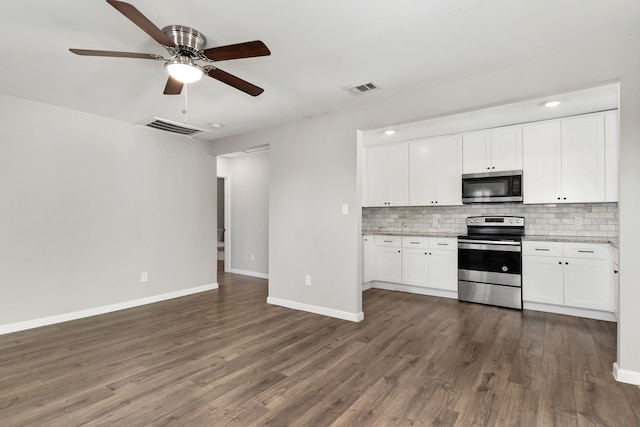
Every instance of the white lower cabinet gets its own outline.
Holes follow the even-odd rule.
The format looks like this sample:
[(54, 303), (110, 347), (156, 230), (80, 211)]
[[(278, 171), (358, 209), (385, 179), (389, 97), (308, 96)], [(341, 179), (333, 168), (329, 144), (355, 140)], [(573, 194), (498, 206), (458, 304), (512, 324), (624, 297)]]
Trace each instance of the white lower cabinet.
[(372, 281), (374, 276), (373, 268), (374, 264), (373, 258), (374, 250), (374, 239), (372, 235), (366, 235), (362, 237), (362, 282), (365, 283)]
[(553, 306), (600, 311), (610, 313), (614, 312), (613, 301), (613, 290), (610, 271), (611, 265), (609, 244), (545, 242), (524, 241), (523, 246), (523, 302), (528, 302), (553, 305)]
[(401, 244), (402, 238), (398, 236), (377, 236), (374, 236), (374, 275), (373, 280), (400, 283), (402, 278), (402, 261)]
[(448, 292), (457, 292), (457, 238), (391, 236), (375, 235), (374, 240), (373, 259), (374, 269), (373, 280), (408, 286), (399, 290), (411, 291), (409, 286)]
[(457, 252), (457, 244), (454, 251), (446, 250), (430, 250), (429, 263), (430, 262), (428, 287), (433, 288), (457, 292), (458, 279)]

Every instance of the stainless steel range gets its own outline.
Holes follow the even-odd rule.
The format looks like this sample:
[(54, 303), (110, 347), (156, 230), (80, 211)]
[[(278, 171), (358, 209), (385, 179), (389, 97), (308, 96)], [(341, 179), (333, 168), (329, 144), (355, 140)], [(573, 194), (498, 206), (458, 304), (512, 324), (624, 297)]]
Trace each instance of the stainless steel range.
[(458, 237), (458, 300), (466, 301), (518, 309), (522, 309), (522, 280), (521, 276), (522, 258), (522, 250), (521, 243), (524, 232), (525, 217), (507, 216), (481, 216), (467, 218), (467, 235)]

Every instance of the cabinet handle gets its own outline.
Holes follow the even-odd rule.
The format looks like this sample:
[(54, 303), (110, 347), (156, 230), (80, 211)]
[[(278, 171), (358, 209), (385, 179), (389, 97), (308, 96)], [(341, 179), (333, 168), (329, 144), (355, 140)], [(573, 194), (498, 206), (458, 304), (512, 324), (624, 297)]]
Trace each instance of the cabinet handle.
[(563, 263), (560, 261), (557, 263), (561, 265)]
[(438, 202), (436, 199), (435, 203), (437, 204)]
[(396, 252), (401, 253), (401, 251), (399, 250)]
[(442, 246), (449, 246), (449, 244), (447, 243), (437, 243), (437, 245)]
[(563, 196), (563, 200), (566, 200), (568, 198), (564, 197)]
[(384, 240), (385, 243), (393, 243), (393, 241), (391, 240)]
[(489, 168), (491, 167), (487, 167), (487, 170), (491, 169)]
[(545, 248), (535, 248), (536, 251), (549, 251), (549, 249)]
[(594, 253), (594, 251), (592, 250), (578, 250), (579, 253)]
[(420, 244), (420, 242), (412, 242), (414, 241), (410, 242), (410, 244)]
[(558, 196), (557, 200), (561, 200), (560, 196), (559, 198)]
[(614, 274), (616, 274), (620, 271), (619, 270), (615, 270), (614, 268)]
[(568, 265), (568, 262), (565, 262), (565, 265)]
[(492, 167), (492, 169), (495, 169), (495, 167)]

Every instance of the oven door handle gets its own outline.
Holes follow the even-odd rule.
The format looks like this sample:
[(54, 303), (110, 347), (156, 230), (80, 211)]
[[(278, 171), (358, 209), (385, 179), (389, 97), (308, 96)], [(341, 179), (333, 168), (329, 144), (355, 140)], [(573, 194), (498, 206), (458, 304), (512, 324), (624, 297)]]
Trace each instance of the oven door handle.
[(472, 240), (458, 239), (459, 243), (473, 244), (477, 243), (478, 244), (483, 244), (502, 245), (521, 246), (520, 242), (512, 241), (487, 240)]
[(469, 243), (461, 241), (459, 241), (458, 245), (458, 249), (463, 249), (476, 250), (514, 252), (521, 252), (521, 246), (518, 244), (514, 245), (513, 243), (487, 241), (486, 243), (483, 241), (474, 241), (473, 243)]

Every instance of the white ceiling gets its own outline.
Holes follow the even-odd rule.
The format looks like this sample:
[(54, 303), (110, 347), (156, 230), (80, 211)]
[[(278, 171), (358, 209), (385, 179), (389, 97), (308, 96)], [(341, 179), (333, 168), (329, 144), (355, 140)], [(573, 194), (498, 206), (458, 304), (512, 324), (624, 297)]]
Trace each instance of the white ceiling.
[[(640, 34), (640, 0), (394, 0), (268, 0), (128, 0), (160, 28), (172, 24), (188, 25), (205, 34), (209, 47), (260, 39), (271, 49), (272, 56), (219, 62), (218, 67), (266, 89), (256, 99), (208, 77), (188, 87), (188, 124), (206, 129), (211, 122), (224, 125), (200, 138), (213, 139), (270, 126), (294, 119), (383, 98), (396, 94), (480, 74), (598, 44)], [(160, 61), (75, 56), (67, 48), (74, 48), (166, 54), (163, 48), (103, 0), (22, 0), (3, 3), (0, 18), (4, 36), (0, 40), (0, 93), (2, 93), (134, 123), (154, 116), (182, 122), (185, 97), (162, 95), (167, 76)], [(349, 95), (342, 87), (373, 81), (383, 89), (358, 96)]]

